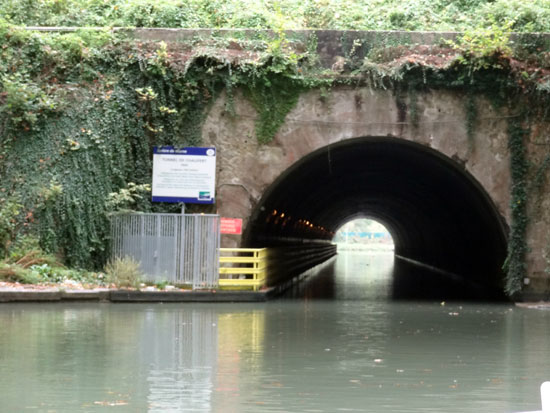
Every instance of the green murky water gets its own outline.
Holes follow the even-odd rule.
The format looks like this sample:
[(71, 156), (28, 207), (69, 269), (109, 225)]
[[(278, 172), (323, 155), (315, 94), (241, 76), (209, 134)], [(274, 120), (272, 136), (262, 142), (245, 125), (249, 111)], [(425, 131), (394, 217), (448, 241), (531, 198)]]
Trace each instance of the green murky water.
[(392, 269), (387, 259), (343, 254), (335, 264), (335, 275), (320, 275), (329, 293), (312, 281), (294, 289), (294, 294), (304, 298), (282, 300), (261, 304), (112, 304), (108, 303), (0, 304), (0, 412), (36, 411), (41, 412), (341, 412), (511, 412), (540, 409), (538, 389), (541, 382), (550, 378), (550, 311), (521, 309), (508, 305), (493, 305), (428, 302), (392, 302), (383, 298), (390, 288), (386, 274)]

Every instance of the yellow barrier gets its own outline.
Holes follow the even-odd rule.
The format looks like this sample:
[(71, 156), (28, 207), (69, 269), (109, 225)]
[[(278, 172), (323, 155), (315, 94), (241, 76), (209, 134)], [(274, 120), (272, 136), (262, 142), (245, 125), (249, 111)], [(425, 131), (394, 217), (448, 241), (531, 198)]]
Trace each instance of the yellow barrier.
[[(256, 291), (265, 285), (267, 273), (267, 264), (268, 250), (265, 248), (258, 249), (250, 248), (220, 248), (220, 252), (219, 285), (225, 287), (243, 287), (252, 288)], [(237, 276), (237, 278), (226, 278), (229, 276)]]

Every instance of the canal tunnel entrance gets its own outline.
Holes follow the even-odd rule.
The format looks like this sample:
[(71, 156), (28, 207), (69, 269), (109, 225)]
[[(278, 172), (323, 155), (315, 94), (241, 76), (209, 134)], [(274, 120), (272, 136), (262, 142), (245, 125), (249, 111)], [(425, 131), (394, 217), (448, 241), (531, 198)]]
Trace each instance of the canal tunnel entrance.
[(391, 234), (395, 247), (395, 256), (400, 265), (415, 266), (414, 275), (395, 276), (393, 296), (397, 298), (452, 298), (499, 299), (503, 297), (503, 265), (506, 255), (506, 234), (504, 221), (484, 189), (460, 164), (432, 149), (416, 143), (386, 137), (374, 138), (350, 139), (319, 149), (300, 160), (279, 177), (266, 192), (253, 213), (244, 235), (245, 245), (252, 247), (281, 247), (301, 245), (320, 245), (331, 242), (337, 229), (347, 222), (358, 217), (369, 217), (383, 224)]

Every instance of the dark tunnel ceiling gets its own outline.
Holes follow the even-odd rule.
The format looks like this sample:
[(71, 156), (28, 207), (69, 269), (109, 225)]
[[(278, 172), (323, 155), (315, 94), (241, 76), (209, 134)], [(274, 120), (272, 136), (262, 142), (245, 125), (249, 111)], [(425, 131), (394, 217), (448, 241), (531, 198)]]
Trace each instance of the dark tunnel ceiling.
[(350, 219), (360, 216), (366, 216), (376, 219), (386, 226), (394, 239), (396, 254), (448, 271), (468, 277), (483, 277), (484, 282), (501, 283), (501, 268), (506, 255), (506, 239), (503, 221), (489, 198), (472, 177), (453, 161), (434, 151), (418, 144), (391, 138), (361, 138), (346, 141), (323, 148), (305, 157), (290, 168), (269, 188), (251, 218), (245, 237), (245, 243), (249, 246), (267, 247), (304, 239), (331, 239), (333, 232)]

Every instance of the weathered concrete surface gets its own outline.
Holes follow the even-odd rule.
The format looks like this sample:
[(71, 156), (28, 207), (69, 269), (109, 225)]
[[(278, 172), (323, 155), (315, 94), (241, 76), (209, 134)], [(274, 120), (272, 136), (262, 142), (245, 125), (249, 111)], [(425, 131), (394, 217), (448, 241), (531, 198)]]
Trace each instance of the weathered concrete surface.
[[(334, 89), (327, 98), (315, 90), (303, 95), (272, 142), (266, 145), (259, 145), (255, 138), (254, 124), (256, 112), (246, 100), (241, 98), (235, 100), (236, 117), (230, 117), (224, 113), (224, 97), (218, 100), (209, 113), (203, 129), (203, 138), (206, 144), (224, 148), (218, 152), (218, 209), (223, 215), (243, 217), (246, 221), (252, 206), (256, 205), (264, 192), (285, 170), (311, 152), (336, 142), (359, 137), (389, 136), (419, 143), (438, 151), (460, 164), (479, 181), (494, 202), (502, 216), (509, 220), (509, 192), (510, 178), (506, 128), (506, 114), (496, 113), (487, 102), (479, 102), (480, 111), (474, 142), (470, 151), (467, 135), (463, 96), (441, 91), (419, 95), (417, 104), (418, 116), (417, 126), (413, 125), (409, 118), (401, 119), (396, 98), (391, 91), (366, 88), (351, 88), (341, 87)], [(238, 188), (238, 193), (227, 191), (228, 187)]]
[[(272, 142), (266, 145), (258, 144), (255, 137), (255, 111), (248, 101), (239, 95), (234, 102), (236, 116), (229, 116), (224, 109), (224, 95), (217, 100), (208, 114), (203, 130), (204, 143), (218, 147), (218, 181), (217, 196), (219, 213), (224, 216), (243, 218), (245, 227), (252, 212), (267, 189), (292, 165), (314, 151), (334, 143), (358, 137), (392, 137), (418, 143), (435, 150), (462, 166), (483, 188), (505, 222), (510, 223), (510, 173), (507, 130), (509, 113), (504, 110), (498, 111), (482, 98), (477, 99), (478, 112), (473, 139), (469, 140), (466, 127), (465, 95), (439, 90), (418, 94), (416, 103), (417, 120), (413, 123), (409, 112), (403, 110), (403, 100), (410, 106), (406, 96), (397, 98), (392, 91), (359, 87), (336, 87), (326, 96), (315, 90), (301, 96), (297, 105), (289, 114)], [(548, 279), (544, 272), (550, 261), (550, 196), (543, 190), (539, 195), (538, 205), (529, 205), (531, 219), (528, 229), (528, 244), (531, 249), (527, 261), (529, 278), (525, 296), (541, 298), (549, 290)], [(528, 142), (529, 159), (541, 161), (539, 140), (548, 135), (542, 125)], [(238, 235), (222, 239), (222, 245), (234, 246), (240, 243)]]
[(110, 292), (109, 300), (113, 302), (259, 302), (266, 301), (272, 294), (272, 290), (256, 292), (252, 291), (196, 291), (191, 292), (171, 291), (148, 291), (126, 290), (118, 290)]
[(263, 302), (277, 294), (281, 291), (273, 288), (258, 292), (250, 291), (157, 291), (123, 290), (96, 289), (84, 290), (65, 290), (54, 287), (45, 290), (34, 290), (30, 288), (17, 290), (0, 290), (0, 303), (11, 302), (48, 302), (71, 301), (100, 301), (123, 302)]
[[(363, 59), (372, 45), (381, 46), (390, 44), (395, 45), (411, 45), (415, 44), (428, 45), (437, 45), (446, 40), (454, 40), (458, 34), (457, 32), (427, 32), (395, 31), (364, 31), (342, 30), (304, 30), (285, 30), (285, 39), (296, 51), (301, 52), (305, 51), (311, 43), (316, 45), (316, 53), (322, 66), (329, 68), (340, 58), (344, 56), (352, 57), (359, 60)], [(276, 38), (279, 34), (269, 30), (239, 29), (181, 29), (159, 28), (138, 28), (130, 30), (120, 28), (115, 30), (128, 32), (128, 34), (141, 41), (152, 42), (162, 41), (167, 42), (193, 44), (197, 45), (196, 50), (200, 52), (200, 46), (225, 39), (232, 42), (225, 42), (224, 50), (220, 50), (220, 53), (235, 46), (240, 51), (239, 39), (247, 40)], [(71, 28), (58, 28), (65, 31)]]
[(48, 301), (52, 302), (61, 300), (62, 295), (61, 291), (57, 290), (39, 291), (0, 291), (0, 303), (5, 302), (33, 301)]
[[(372, 46), (383, 47), (390, 45), (441, 45), (444, 41), (455, 40), (460, 33), (456, 32), (396, 31), (370, 31), (306, 29), (302, 30), (285, 30), (285, 38), (299, 52), (303, 51), (311, 44), (316, 44), (316, 53), (322, 66), (329, 68), (335, 63), (337, 58), (346, 56), (350, 58), (361, 60), (368, 52)], [(212, 42), (228, 40), (225, 44), (224, 48), (238, 47), (239, 39), (246, 40), (276, 38), (279, 34), (269, 30), (241, 29), (186, 29), (164, 28), (112, 28), (113, 31), (124, 32), (138, 40), (148, 42), (168, 42), (194, 44), (200, 52), (200, 46)], [(539, 44), (543, 48), (548, 47), (549, 33), (512, 33), (510, 47), (519, 44)], [(29, 27), (28, 30), (53, 31), (76, 31), (71, 27)]]
[(110, 289), (97, 289), (93, 290), (89, 289), (87, 290), (60, 290), (60, 300), (65, 301), (71, 301), (92, 300), (105, 301), (109, 299), (110, 293)]
[[(541, 169), (550, 150), (550, 124), (541, 122), (532, 128), (531, 135), (526, 139), (527, 159), (532, 165), (527, 188), (529, 199), (527, 210), (529, 219), (527, 235), (528, 259), (528, 277), (525, 281), (529, 283), (526, 287), (524, 296), (526, 300), (534, 301), (543, 299), (550, 302), (550, 189), (548, 177), (548, 170)], [(538, 172), (542, 172), (544, 178), (540, 181), (540, 185), (536, 183)]]

